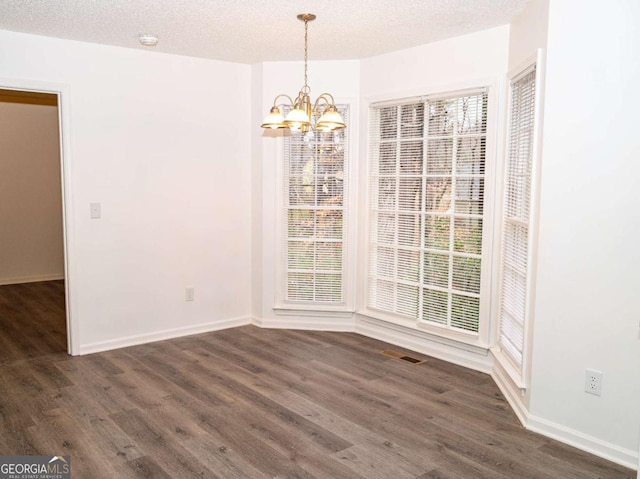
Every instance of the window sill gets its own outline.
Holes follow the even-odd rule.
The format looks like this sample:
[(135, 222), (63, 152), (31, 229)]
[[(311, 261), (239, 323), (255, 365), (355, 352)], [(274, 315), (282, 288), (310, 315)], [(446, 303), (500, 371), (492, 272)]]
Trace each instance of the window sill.
[(273, 310), (276, 315), (283, 316), (294, 316), (317, 317), (327, 317), (351, 319), (354, 315), (354, 311), (341, 308), (340, 309), (328, 307), (288, 305), (273, 306)]
[(527, 385), (522, 376), (522, 375), (516, 368), (508, 357), (504, 354), (499, 346), (491, 347), (491, 352), (503, 371), (504, 371), (515, 387), (520, 390), (521, 394), (524, 395), (527, 389)]
[(490, 346), (487, 342), (482, 340), (479, 334), (461, 331), (450, 330), (440, 327), (430, 325), (418, 320), (395, 315), (372, 309), (364, 308), (355, 313), (365, 316), (426, 334), (435, 341), (453, 346), (457, 345), (465, 349), (476, 352), (481, 351), (485, 354), (489, 351)]

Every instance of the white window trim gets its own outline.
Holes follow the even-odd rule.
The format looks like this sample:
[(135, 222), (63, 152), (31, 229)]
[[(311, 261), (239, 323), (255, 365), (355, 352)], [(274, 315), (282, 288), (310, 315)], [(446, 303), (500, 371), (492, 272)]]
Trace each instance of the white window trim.
[[(494, 277), (493, 314), (494, 332), (491, 350), (495, 358), (517, 388), (524, 394), (529, 387), (531, 379), (531, 370), (535, 305), (539, 220), (540, 190), (540, 178), (542, 143), (544, 81), (544, 52), (539, 48), (535, 53), (507, 73), (505, 119), (504, 128), (506, 133), (502, 142), (502, 155), (500, 169), (504, 172), (506, 167), (509, 138), (508, 132), (511, 107), (511, 90), (509, 86), (511, 82), (524, 74), (535, 66), (536, 70), (536, 78), (531, 183), (531, 191), (528, 238), (526, 293), (522, 363), (520, 368), (501, 350), (498, 342), (501, 289), (502, 278), (500, 272), (500, 265), (502, 245), (501, 240), (504, 221), (504, 207), (506, 191), (503, 191), (500, 202), (495, 205), (500, 219), (495, 223), (496, 253), (494, 257)], [(501, 173), (499, 178), (501, 186), (504, 190), (504, 173)]]
[[(485, 214), (483, 226), (483, 236), (482, 257), (486, 258), (487, 266), (483, 268), (481, 277), (480, 310), (480, 319), (478, 333), (450, 330), (392, 313), (371, 308), (367, 304), (367, 291), (369, 274), (370, 234), (369, 208), (370, 196), (369, 182), (371, 175), (369, 160), (371, 145), (368, 141), (360, 160), (366, 166), (364, 184), (359, 204), (363, 211), (361, 220), (364, 224), (358, 241), (364, 246), (359, 255), (362, 262), (360, 270), (364, 279), (358, 286), (358, 307), (355, 313), (431, 334), (435, 337), (440, 337), (488, 350), (491, 345), (492, 330), (491, 309), (492, 301), (491, 284), (493, 265), (493, 253), (495, 212), (493, 206), (496, 202), (496, 168), (499, 134), (498, 121), (501, 109), (500, 101), (501, 77), (477, 80), (435, 88), (424, 88), (419, 95), (412, 91), (404, 94), (373, 97), (364, 102), (361, 117), (367, 119), (362, 123), (368, 126), (370, 119), (370, 106), (374, 104), (378, 105), (386, 103), (393, 104), (414, 99), (434, 99), (485, 90), (488, 96), (486, 161), (485, 168)], [(362, 133), (368, 140), (368, 129)]]
[(357, 141), (358, 137), (358, 118), (359, 106), (357, 100), (353, 98), (337, 98), (335, 100), (336, 105), (344, 105), (349, 107), (349, 123), (345, 131), (349, 145), (349, 155), (345, 165), (347, 175), (347, 183), (345, 187), (347, 194), (347, 202), (344, 210), (347, 225), (343, 242), (345, 258), (345, 267), (343, 279), (344, 295), (344, 301), (340, 303), (327, 304), (286, 300), (286, 267), (287, 253), (282, 236), (286, 222), (284, 212), (286, 208), (286, 198), (284, 189), (285, 159), (284, 151), (285, 131), (279, 132), (275, 142), (276, 151), (275, 184), (275, 247), (274, 256), (275, 282), (273, 304), (272, 310), (278, 315), (289, 316), (298, 314), (316, 316), (313, 311), (329, 313), (323, 316), (351, 317), (355, 309), (355, 300), (357, 241), (357, 224), (356, 220), (358, 195), (357, 180), (357, 161), (359, 153)]

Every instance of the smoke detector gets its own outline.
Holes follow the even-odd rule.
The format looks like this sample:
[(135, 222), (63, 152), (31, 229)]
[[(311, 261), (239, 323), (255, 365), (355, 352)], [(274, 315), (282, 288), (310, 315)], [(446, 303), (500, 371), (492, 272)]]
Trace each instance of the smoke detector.
[(139, 41), (141, 45), (146, 46), (156, 46), (158, 42), (158, 38), (156, 35), (148, 34), (144, 33), (146, 34), (140, 34), (139, 37)]

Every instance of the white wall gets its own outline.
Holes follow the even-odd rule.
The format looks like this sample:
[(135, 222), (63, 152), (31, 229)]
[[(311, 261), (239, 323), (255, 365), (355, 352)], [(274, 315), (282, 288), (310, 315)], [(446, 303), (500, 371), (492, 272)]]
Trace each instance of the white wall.
[[(250, 66), (120, 48), (0, 31), (0, 84), (38, 81), (66, 87), (68, 155), (65, 159), (68, 178), (67, 191), (70, 252), (73, 319), (78, 324), (80, 352), (107, 348), (250, 321), (250, 269), (251, 233), (249, 117)], [(102, 219), (89, 219), (89, 202), (102, 203)], [(184, 302), (185, 286), (195, 287), (195, 302)]]
[(509, 44), (509, 69), (510, 71), (519, 66), (531, 56), (535, 54), (538, 47), (546, 50), (547, 44), (548, 16), (549, 0), (531, 0), (521, 14), (514, 18), (511, 25)]
[(251, 101), (252, 109), (251, 114), (252, 118), (251, 155), (251, 190), (252, 194), (251, 229), (252, 248), (251, 252), (252, 264), (252, 289), (251, 293), (252, 315), (253, 321), (257, 323), (262, 316), (263, 304), (263, 264), (264, 260), (263, 253), (263, 161), (263, 150), (262, 129), (260, 125), (265, 114), (263, 103), (263, 64), (256, 64), (251, 66)]
[(62, 215), (58, 118), (58, 108), (53, 106), (0, 101), (0, 216), (0, 284), (6, 284), (64, 278)]
[(371, 100), (382, 98), (392, 99), (407, 96), (454, 90), (460, 86), (467, 86), (475, 81), (482, 82), (495, 79), (506, 72), (509, 36), (509, 26), (505, 25), (475, 33), (369, 58), (361, 60), (361, 97)]
[[(254, 216), (254, 221), (259, 221), (260, 225), (253, 226), (261, 231), (262, 248), (261, 253), (262, 276), (258, 284), (262, 284), (262, 304), (259, 311), (260, 324), (280, 327), (294, 324), (304, 327), (304, 318), (278, 317), (273, 310), (276, 293), (276, 242), (280, 239), (276, 232), (276, 209), (279, 198), (283, 193), (282, 184), (277, 175), (279, 164), (282, 160), (282, 142), (278, 139), (283, 135), (282, 131), (262, 130), (262, 140), (258, 153), (253, 152), (255, 158), (261, 157), (261, 191), (259, 192), (261, 201), (260, 206), (261, 216)], [(357, 137), (359, 82), (359, 61), (346, 60), (344, 61), (325, 61), (309, 62), (309, 83), (312, 101), (320, 94), (327, 92), (333, 95), (337, 103), (346, 103), (352, 105), (350, 136), (351, 161), (357, 161), (358, 144)], [(261, 65), (260, 71), (254, 70), (255, 75), (262, 73), (262, 111), (254, 121), (259, 124), (269, 111), (277, 94), (284, 93), (294, 97), (304, 84), (304, 67), (302, 62), (269, 62)], [(324, 329), (328, 322), (323, 319), (318, 319), (306, 326)], [(343, 320), (339, 319), (346, 327), (353, 328)]]
[[(619, 0), (605, 4), (592, 0), (552, 0), (550, 4), (547, 64), (538, 269), (532, 380), (531, 414), (539, 429), (565, 434), (577, 444), (592, 449), (603, 444), (609, 455), (634, 468), (640, 422), (640, 312), (638, 272), (640, 268), (640, 255), (637, 247), (640, 228), (639, 204), (640, 148), (637, 131), (639, 109), (640, 59), (640, 3), (635, 0)], [(583, 392), (586, 367), (602, 371), (604, 375), (602, 397), (590, 395)]]

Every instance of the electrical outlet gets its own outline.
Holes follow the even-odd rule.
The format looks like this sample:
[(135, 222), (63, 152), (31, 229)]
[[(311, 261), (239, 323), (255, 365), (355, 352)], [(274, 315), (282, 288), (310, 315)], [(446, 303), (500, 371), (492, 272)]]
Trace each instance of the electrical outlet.
[(598, 396), (601, 396), (602, 392), (602, 385), (603, 373), (599, 371), (588, 369), (586, 369), (585, 374), (585, 392), (591, 394)]
[(193, 287), (188, 287), (186, 288), (185, 289), (185, 301), (194, 301), (195, 297), (195, 291)]

